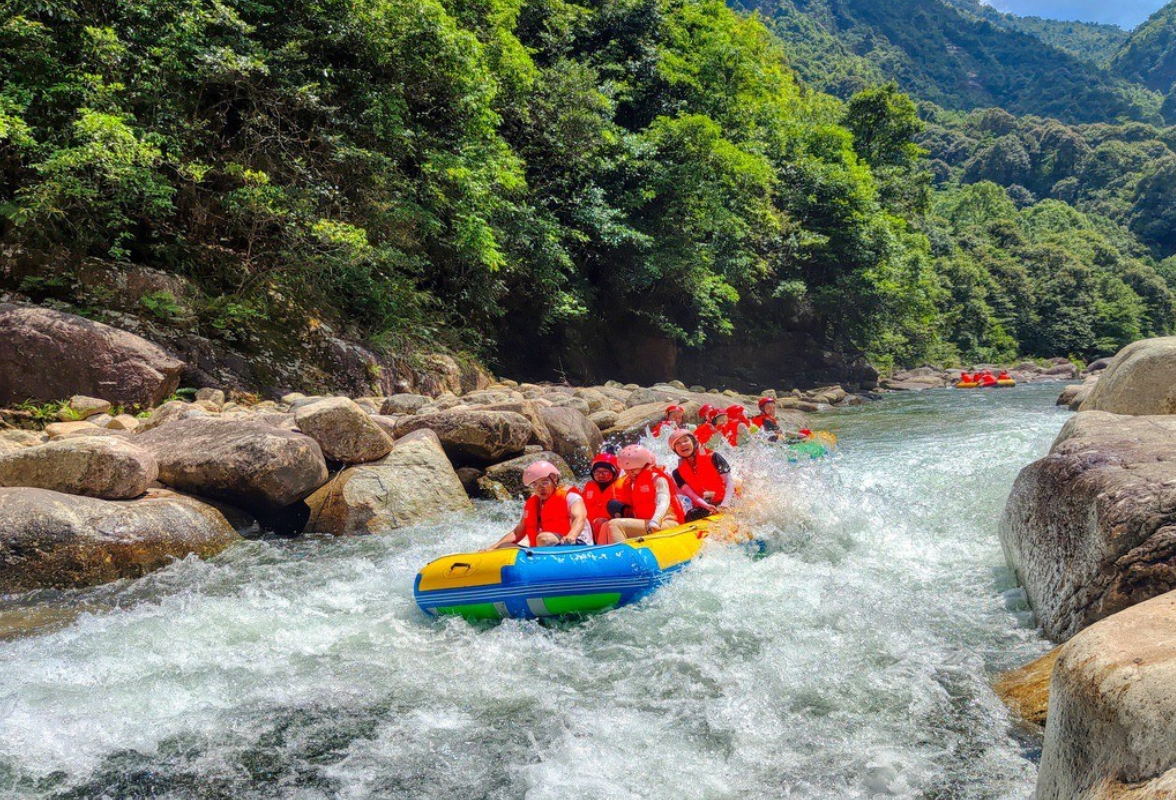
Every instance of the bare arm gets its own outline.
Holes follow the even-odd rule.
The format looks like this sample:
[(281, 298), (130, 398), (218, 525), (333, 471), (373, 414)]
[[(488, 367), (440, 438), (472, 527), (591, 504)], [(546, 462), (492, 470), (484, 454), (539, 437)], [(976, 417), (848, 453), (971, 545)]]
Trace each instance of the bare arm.
[[(568, 544), (591, 544), (591, 529), (587, 525), (587, 509), (585, 503), (577, 497), (570, 507), (571, 520), (569, 532), (563, 540)], [(585, 531), (587, 531), (588, 539), (584, 540)]]
[(487, 549), (488, 550), (494, 550), (517, 545), (525, 533), (523, 520), (520, 520), (516, 527)]

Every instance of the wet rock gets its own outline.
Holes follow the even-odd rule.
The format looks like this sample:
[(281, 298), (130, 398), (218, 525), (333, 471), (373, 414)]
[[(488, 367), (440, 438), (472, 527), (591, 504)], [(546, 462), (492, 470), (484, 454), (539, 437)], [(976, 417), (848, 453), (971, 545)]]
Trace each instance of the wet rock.
[(477, 496), (483, 499), (501, 502), (506, 502), (512, 499), (511, 494), (504, 485), (496, 481), (483, 476), (478, 479), (476, 484)]
[(29, 448), (22, 448), (0, 458), (0, 486), (41, 488), (71, 494), (113, 500), (129, 499), (142, 495), (158, 476), (158, 468), (155, 457), (149, 452), (120, 438), (87, 437), (57, 441)]
[(633, 438), (642, 434), (646, 429), (665, 417), (666, 403), (661, 401), (654, 402), (630, 407), (620, 414), (612, 428), (604, 432), (606, 437), (624, 439)]
[(1083, 411), (1065, 424), (1049, 455), (1022, 470), (1013, 487), (1000, 524), (1000, 539), (1007, 559), (1025, 589), (1036, 616), (1050, 638), (1062, 642), (1102, 618), (1176, 588), (1176, 416), (1133, 417)]
[(378, 534), (415, 524), (449, 513), (470, 511), (473, 507), (460, 480), (450, 463), (436, 436), (418, 433), (400, 440), (390, 454), (379, 462), (345, 469), (307, 499), (306, 505), (311, 509), (306, 531), (344, 535)]
[(35, 306), (0, 303), (0, 405), (13, 405), (29, 399), (47, 402), (75, 395), (93, 396), (124, 405), (152, 406), (160, 402), (176, 390), (184, 364), (156, 345), (131, 333), (73, 315)]
[(1142, 415), (1176, 414), (1176, 336), (1138, 341), (1129, 345), (1116, 355), (1081, 408), (1082, 411), (1095, 410), (1119, 414)]
[(300, 408), (295, 414), (295, 421), (301, 431), (318, 442), (326, 458), (346, 464), (359, 464), (377, 461), (391, 452), (393, 444), (391, 438), (370, 417), (362, 408), (348, 398), (331, 398)]
[(553, 444), (551, 449), (560, 454), (573, 469), (586, 472), (591, 460), (599, 451), (603, 441), (601, 431), (582, 412), (570, 407), (552, 407), (539, 410), (543, 420), (551, 434)]
[(468, 496), (474, 497), (478, 495), (478, 482), (484, 474), (483, 470), (469, 467), (463, 467), (456, 470), (457, 475)]
[(327, 468), (319, 445), (310, 437), (279, 429), (259, 421), (243, 421), (211, 417), (179, 420), (135, 436), (134, 443), (150, 450), (158, 460), (160, 481), (178, 490), (225, 501), (259, 515), (280, 510), (306, 497), (328, 481)]
[(995, 692), (1008, 707), (1022, 720), (1032, 725), (1043, 727), (1046, 723), (1049, 700), (1049, 686), (1053, 670), (1061, 648), (1056, 648), (1043, 656), (1020, 668), (1005, 673), (998, 677), (993, 687)]
[(402, 419), (396, 426), (397, 437), (423, 429), (429, 429), (435, 432), (450, 459), (460, 465), (476, 465), (493, 463), (521, 453), (531, 438), (532, 428), (526, 417), (516, 413), (456, 408), (438, 413), (420, 414)]
[(1176, 595), (1168, 594), (1119, 613), (1088, 628), (1061, 648), (1051, 682), (1048, 720), (1036, 794), (1037, 800), (1108, 800), (1172, 798), (1176, 794), (1176, 695), (1172, 688), (1176, 683)]
[(486, 470), (484, 479), (501, 484), (512, 497), (524, 497), (529, 493), (522, 481), (524, 470), (534, 462), (544, 460), (551, 462), (560, 471), (563, 481), (569, 485), (575, 484), (575, 475), (569, 466), (558, 453), (541, 451), (516, 458), (490, 467)]
[(154, 489), (146, 498), (129, 501), (109, 501), (31, 488), (4, 488), (0, 490), (0, 595), (50, 587), (73, 588), (95, 585), (119, 579), (139, 577), (191, 554), (209, 558), (241, 539), (218, 511), (196, 499)]

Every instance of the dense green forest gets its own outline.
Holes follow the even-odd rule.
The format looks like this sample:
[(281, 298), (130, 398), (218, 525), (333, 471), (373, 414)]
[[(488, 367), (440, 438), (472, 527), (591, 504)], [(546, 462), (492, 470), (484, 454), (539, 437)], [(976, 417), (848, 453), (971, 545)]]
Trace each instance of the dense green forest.
[(1129, 80), (1135, 81), (1163, 94), (1170, 94), (1176, 81), (1176, 5), (1170, 4), (1159, 10), (1133, 32), (1129, 39), (1115, 55), (1111, 66), (1115, 73)]
[[(521, 345), (554, 353), (625, 330), (668, 339), (687, 349), (802, 327), (832, 346), (867, 353), (880, 364), (1040, 355), (1101, 356), (1134, 337), (1173, 329), (1173, 295), (1155, 267), (1176, 249), (1165, 230), (1172, 161), (1138, 158), (1164, 141), (1166, 130), (1143, 125), (1067, 127), (1058, 123), (922, 110), (888, 80), (912, 58), (881, 58), (840, 27), (815, 14), (770, 22), (777, 32), (792, 23), (823, 34), (804, 46), (713, 0), (294, 0), (280, 5), (245, 0), (3, 0), (0, 21), (0, 243), (40, 255), (47, 267), (15, 287), (34, 298), (78, 296), (71, 276), (78, 263), (142, 264), (185, 276), (204, 292), (194, 311), (203, 334), (237, 341), (323, 317), (382, 347), (449, 346), (494, 360)], [(1005, 67), (998, 80), (1012, 108), (1044, 103), (1062, 117), (1153, 118), (1149, 97), (1029, 37), (950, 13), (972, 25), (937, 34), (943, 16), (902, 3), (861, 4), (859, 19), (904, 28), (906, 47), (927, 35), (925, 97), (953, 105), (927, 81), (939, 77), (931, 52), (974, 34), (990, 67), (1012, 41), (1026, 53), (1019, 72)], [(1086, 164), (1103, 177), (1102, 195), (1081, 181)], [(1022, 179), (1015, 142), (1026, 148), (1034, 180)], [(1064, 131), (1085, 142), (1062, 164)], [(996, 98), (991, 81), (974, 90), (979, 100)]]
[(1120, 48), (1125, 44), (1131, 34), (1116, 25), (1068, 20), (1056, 20), (1033, 16), (1023, 16), (1002, 12), (979, 0), (945, 0), (948, 4), (977, 18), (987, 21), (998, 27), (1020, 32), (1034, 37), (1077, 58), (1104, 67), (1108, 66)]

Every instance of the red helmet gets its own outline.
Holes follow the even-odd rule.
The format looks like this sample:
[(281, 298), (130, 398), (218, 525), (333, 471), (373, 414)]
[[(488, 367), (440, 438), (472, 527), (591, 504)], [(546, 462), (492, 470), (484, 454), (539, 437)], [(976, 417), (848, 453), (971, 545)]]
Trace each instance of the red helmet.
[(774, 404), (777, 402), (776, 398), (768, 397), (766, 396), (759, 399), (758, 406), (761, 411), (769, 404)]
[(668, 418), (671, 414), (676, 412), (680, 412), (684, 413), (685, 409), (681, 406), (675, 404), (673, 405), (669, 405), (665, 410), (665, 416)]
[(712, 408), (709, 417), (709, 421), (713, 423), (716, 418), (720, 416), (729, 416), (729, 413), (727, 409), (717, 408)]
[(619, 474), (620, 470), (617, 457), (613, 454), (608, 452), (602, 452), (595, 457), (590, 466), (590, 472), (594, 472), (599, 467), (606, 467), (612, 470), (614, 476)]
[(732, 417), (738, 417), (740, 418), (745, 416), (746, 412), (742, 405), (731, 405), (726, 410), (727, 414)]
[(715, 409), (711, 404), (705, 404), (700, 407), (698, 413), (701, 420), (709, 420), (710, 417)]
[(629, 445), (622, 449), (617, 458), (620, 467), (626, 471), (633, 471), (656, 464), (656, 458), (650, 450), (640, 445)]

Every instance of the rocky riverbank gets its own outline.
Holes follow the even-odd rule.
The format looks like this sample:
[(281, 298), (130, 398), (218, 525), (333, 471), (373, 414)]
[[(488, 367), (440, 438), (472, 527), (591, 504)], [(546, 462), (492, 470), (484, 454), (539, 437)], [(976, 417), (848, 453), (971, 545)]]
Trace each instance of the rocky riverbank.
[[(702, 405), (742, 405), (752, 414), (758, 397), (675, 382), (644, 387), (617, 383), (580, 387), (495, 380), (486, 374), (470, 385), (456, 379), (429, 394), (409, 392), (344, 396), (289, 393), (273, 401), (209, 386), (175, 397), (185, 365), (167, 351), (128, 332), (46, 309), (0, 304), (0, 401), (9, 405), (0, 414), (0, 595), (45, 587), (79, 587), (142, 574), (190, 554), (213, 556), (246, 534), (377, 534), (470, 508), (471, 498), (505, 499), (522, 493), (521, 471), (538, 457), (552, 460), (569, 478), (582, 473), (605, 440), (621, 444), (635, 439), (662, 416), (669, 403), (683, 405), (691, 422)], [(805, 392), (774, 390), (785, 426), (806, 427), (805, 414), (865, 400), (838, 385)], [(69, 394), (67, 402), (10, 407), (23, 399), (53, 400)]]
[(1068, 387), (1058, 401), (1080, 412), (1064, 426), (1047, 456), (1023, 469), (1011, 493), (999, 528), (1002, 546), (1047, 637), (1066, 644), (1051, 657), (999, 681), (998, 688), (1014, 708), (1029, 718), (1040, 715), (1048, 681), (1045, 741), (1037, 798), (1171, 798), (1176, 790), (1176, 751), (1172, 747), (1176, 702), (1168, 689), (1176, 653), (1169, 643), (1176, 640), (1176, 428), (1176, 338), (1141, 341), (1126, 348), (1081, 386)]

